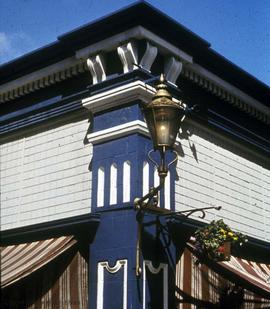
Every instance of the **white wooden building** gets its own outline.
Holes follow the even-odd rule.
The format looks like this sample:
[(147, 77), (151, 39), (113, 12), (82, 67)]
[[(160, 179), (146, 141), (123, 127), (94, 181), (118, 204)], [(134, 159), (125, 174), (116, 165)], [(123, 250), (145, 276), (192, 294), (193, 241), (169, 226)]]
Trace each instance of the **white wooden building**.
[[(209, 43), (145, 3), (138, 3), (130, 7), (61, 36), (54, 43), (15, 60), (0, 67), (1, 210), (2, 268), (3, 308), (171, 308), (218, 308), (226, 282), (245, 290), (240, 300), (246, 308), (269, 308), (270, 290), (270, 164), (269, 156), (270, 88), (213, 51)], [(135, 275), (137, 224), (133, 201), (158, 183), (155, 170), (147, 155), (152, 146), (140, 106), (149, 102), (155, 92), (155, 84), (161, 73), (165, 74), (172, 97), (188, 106), (198, 105), (199, 111), (186, 117), (177, 138), (175, 149), (178, 154), (177, 166), (172, 165), (159, 201), (159, 207), (167, 210), (169, 220), (160, 223), (167, 225), (173, 263), (163, 251), (157, 254), (154, 249), (157, 243), (164, 244), (151, 222), (157, 217), (153, 213), (145, 222), (144, 246), (140, 258), (144, 273), (138, 279)], [(198, 269), (190, 251), (181, 251), (189, 237), (203, 224), (222, 218), (234, 230), (246, 234), (250, 242), (234, 253), (230, 263), (202, 266)], [(195, 214), (187, 218), (174, 218), (173, 213), (179, 211), (222, 206), (220, 211), (208, 210), (204, 219)], [(204, 269), (209, 280), (204, 281)], [(228, 292), (226, 301), (232, 301)], [(175, 239), (179, 235), (179, 248)]]

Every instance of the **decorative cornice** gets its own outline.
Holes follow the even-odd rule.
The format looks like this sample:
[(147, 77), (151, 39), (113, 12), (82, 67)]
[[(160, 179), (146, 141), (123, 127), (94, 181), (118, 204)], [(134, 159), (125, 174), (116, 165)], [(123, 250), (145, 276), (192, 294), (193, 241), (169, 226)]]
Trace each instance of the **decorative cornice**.
[(117, 49), (117, 47), (121, 45), (121, 43), (127, 42), (133, 39), (141, 40), (145, 39), (158, 48), (159, 51), (163, 54), (172, 55), (178, 58), (185, 63), (192, 63), (193, 61), (192, 56), (186, 53), (172, 44), (158, 36), (152, 32), (141, 26), (136, 26), (125, 31), (98, 42), (94, 44), (79, 50), (76, 53), (76, 59), (86, 59), (89, 55), (97, 53), (101, 51), (101, 50), (105, 52), (111, 51)]
[(80, 60), (75, 61), (71, 58), (70, 58), (32, 73), (0, 86), (0, 103), (10, 101), (28, 94), (41, 89), (63, 81), (85, 72), (89, 70), (86, 64)]
[[(167, 58), (163, 70), (167, 78), (170, 82), (175, 83), (180, 73), (185, 78), (195, 83), (202, 88), (226, 102), (233, 105), (263, 122), (269, 124), (270, 122), (270, 109), (258, 101), (199, 65), (193, 62), (192, 57), (170, 43), (141, 26), (137, 26), (126, 31), (118, 34), (77, 51), (74, 56), (0, 86), (0, 102), (7, 102), (38, 90), (60, 82), (90, 70), (93, 78), (93, 84), (106, 80), (107, 78), (104, 62), (100, 52), (106, 59), (106, 52), (118, 49), (123, 66), (123, 72), (129, 72), (135, 68), (134, 64), (138, 64), (149, 72), (158, 52)], [(146, 40), (146, 49), (140, 61), (137, 55), (136, 40)]]
[(268, 124), (270, 123), (270, 109), (255, 99), (249, 96), (237, 88), (225, 81), (220, 78), (214, 74), (203, 68), (197, 64), (193, 63), (192, 65), (186, 65), (183, 67), (182, 74), (185, 78), (193, 82), (202, 88), (206, 89), (209, 92), (218, 97), (222, 100), (231, 104), (239, 108), (239, 109)]
[[(104, 63), (102, 59), (97, 59), (96, 56), (100, 57), (100, 50), (104, 53), (110, 51), (115, 50), (122, 44), (133, 39), (137, 39), (140, 40), (145, 39), (154, 44), (153, 47), (156, 46), (161, 53), (171, 54), (173, 55), (185, 63), (192, 63), (192, 57), (176, 47), (141, 26), (137, 26), (119, 34), (113, 36), (109, 38), (77, 51), (74, 56), (29, 74), (0, 86), (0, 103), (7, 102), (23, 96), (43, 88), (47, 87), (85, 72), (89, 72), (89, 64), (91, 68), (91, 60), (95, 59), (96, 64), (94, 66), (94, 77), (98, 70), (101, 70), (101, 81), (104, 80), (104, 76), (105, 72), (104, 67)], [(156, 56), (155, 48), (151, 50), (147, 45), (144, 57), (145, 57), (141, 64), (143, 68), (146, 61), (146, 69), (149, 70)], [(87, 59), (90, 59), (87, 66)], [(133, 52), (135, 47), (133, 45)]]

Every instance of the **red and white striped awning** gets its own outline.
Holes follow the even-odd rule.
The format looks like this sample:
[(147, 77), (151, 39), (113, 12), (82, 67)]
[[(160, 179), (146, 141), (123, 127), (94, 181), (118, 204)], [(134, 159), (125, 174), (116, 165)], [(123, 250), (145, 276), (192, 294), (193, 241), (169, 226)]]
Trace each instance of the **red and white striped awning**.
[(240, 287), (244, 289), (244, 301), (243, 308), (270, 308), (270, 265), (253, 262), (232, 256), (230, 261), (222, 262), (213, 262), (205, 264), (199, 262), (193, 247), (188, 245), (181, 257), (176, 267), (176, 294), (179, 304), (179, 308), (186, 308), (208, 307), (219, 304), (220, 298), (227, 287)]
[(250, 261), (236, 257), (232, 256), (231, 257), (230, 261), (225, 261), (219, 263), (223, 268), (232, 272), (237, 276), (241, 277), (244, 280), (249, 284), (254, 286), (260, 289), (270, 296), (270, 265), (265, 264), (261, 263), (257, 263), (253, 261)]
[(20, 244), (1, 247), (1, 286), (2, 288), (6, 287), (31, 274), (57, 257), (71, 247), (77, 242), (73, 236), (63, 236), (61, 237), (27, 243)]

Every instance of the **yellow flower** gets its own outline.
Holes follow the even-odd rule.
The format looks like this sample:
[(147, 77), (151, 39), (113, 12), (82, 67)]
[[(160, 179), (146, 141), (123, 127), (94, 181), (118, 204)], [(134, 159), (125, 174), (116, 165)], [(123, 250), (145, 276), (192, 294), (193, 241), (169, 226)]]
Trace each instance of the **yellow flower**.
[(231, 232), (228, 232), (228, 236), (234, 237), (233, 236), (235, 235)]

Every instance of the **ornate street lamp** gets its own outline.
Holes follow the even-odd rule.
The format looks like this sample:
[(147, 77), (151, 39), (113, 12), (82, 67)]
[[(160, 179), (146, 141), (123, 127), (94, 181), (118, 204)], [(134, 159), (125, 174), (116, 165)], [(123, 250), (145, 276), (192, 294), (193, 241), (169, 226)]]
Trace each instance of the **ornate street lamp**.
[[(134, 204), (137, 211), (138, 232), (136, 250), (136, 277), (140, 276), (141, 272), (140, 262), (141, 246), (141, 240), (142, 224), (145, 211), (153, 210), (157, 210), (157, 195), (164, 185), (166, 176), (167, 176), (169, 166), (177, 160), (177, 154), (173, 149), (178, 131), (186, 112), (184, 105), (174, 102), (171, 95), (168, 91), (163, 74), (162, 73), (159, 83), (156, 87), (157, 91), (150, 103), (143, 108), (143, 112), (152, 140), (154, 149), (149, 152), (148, 155), (149, 159), (156, 165), (160, 180), (160, 184), (156, 187), (150, 189), (149, 193), (141, 198), (137, 198), (134, 200)], [(169, 163), (166, 163), (165, 154), (167, 150), (173, 151), (175, 154), (175, 159)], [(158, 150), (160, 154), (160, 164), (159, 164), (151, 158), (151, 153)]]
[[(159, 185), (156, 187), (150, 188), (149, 193), (140, 198), (136, 198), (134, 201), (135, 208), (138, 212), (137, 213), (138, 230), (136, 250), (136, 275), (140, 277), (141, 271), (140, 263), (141, 247), (141, 237), (144, 213), (148, 211), (156, 213), (160, 216), (165, 215), (184, 215), (186, 218), (195, 212), (201, 212), (201, 218), (204, 218), (205, 214), (205, 210), (210, 209), (220, 210), (221, 207), (207, 207), (175, 212), (170, 212), (156, 206), (158, 202), (157, 193), (163, 188), (168, 171), (170, 165), (177, 161), (178, 155), (173, 149), (181, 124), (185, 117), (185, 115), (191, 111), (199, 111), (196, 106), (189, 108), (180, 101), (180, 103), (173, 101), (171, 94), (167, 91), (167, 86), (163, 75), (160, 76), (160, 83), (156, 86), (157, 91), (155, 95), (153, 96), (152, 101), (143, 108), (143, 112), (150, 134), (153, 144), (153, 149), (148, 154), (149, 159), (156, 165), (160, 181)], [(171, 162), (167, 163), (165, 156), (168, 150), (175, 153), (175, 157)], [(151, 153), (155, 151), (159, 151), (160, 157), (160, 161), (159, 165), (151, 156)]]
[(160, 84), (156, 86), (157, 91), (152, 100), (144, 109), (144, 115), (150, 132), (154, 147), (154, 149), (161, 150), (168, 149), (172, 149), (176, 140), (176, 136), (179, 130), (180, 126), (180, 121), (185, 112), (185, 108), (181, 105), (173, 101), (170, 93), (168, 92), (163, 75), (161, 75)]
[(164, 77), (165, 76), (161, 75), (160, 83), (157, 87), (157, 91), (152, 100), (143, 110), (144, 116), (153, 142), (154, 150), (159, 150), (161, 158), (161, 163), (158, 167), (158, 172), (160, 177), (166, 177), (167, 173), (167, 167), (165, 163), (165, 154), (166, 150), (172, 150), (174, 146), (177, 134), (179, 130), (186, 108), (182, 105), (173, 101), (170, 93), (168, 92)]
[[(153, 149), (148, 154), (149, 159), (156, 165), (160, 181), (159, 187), (151, 188), (148, 194), (147, 194), (141, 198), (136, 198), (134, 202), (137, 210), (147, 206), (157, 206), (155, 198), (152, 204), (152, 199), (154, 198), (164, 185), (165, 179), (167, 175), (169, 166), (177, 160), (177, 153), (173, 150), (177, 135), (182, 121), (188, 109), (184, 104), (173, 101), (171, 94), (168, 91), (163, 74), (162, 73), (159, 83), (156, 88), (157, 90), (156, 94), (153, 96), (152, 101), (143, 108), (143, 112), (150, 134), (153, 144)], [(171, 162), (167, 163), (165, 159), (165, 155), (168, 150), (175, 153), (175, 157)], [(159, 151), (160, 157), (160, 161), (159, 165), (151, 156), (151, 153), (155, 151)], [(145, 199), (149, 202), (144, 203)]]

